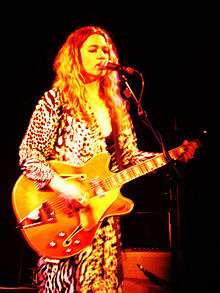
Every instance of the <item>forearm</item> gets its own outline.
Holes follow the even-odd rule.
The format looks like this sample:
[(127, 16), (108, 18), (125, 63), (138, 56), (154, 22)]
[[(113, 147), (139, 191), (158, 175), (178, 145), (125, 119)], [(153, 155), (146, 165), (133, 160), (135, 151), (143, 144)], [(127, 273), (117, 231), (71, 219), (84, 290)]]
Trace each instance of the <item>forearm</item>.
[(51, 180), (54, 173), (50, 166), (48, 161), (53, 151), (56, 138), (57, 134), (57, 130), (59, 119), (59, 94), (54, 90), (45, 93), (38, 102), (32, 115), (30, 119), (29, 124), (21, 143), (19, 147), (19, 165), (27, 177), (35, 181), (36, 185), (40, 188), (42, 188), (48, 184)]
[(49, 164), (46, 160), (46, 159), (41, 153), (41, 152), (35, 149), (30, 149), (26, 147), (24, 148), (20, 148), (19, 157), (20, 155), (19, 165), (24, 174), (30, 179), (34, 181), (37, 187), (40, 189), (47, 185), (50, 182), (54, 175), (54, 171), (50, 168)]
[(52, 190), (61, 195), (63, 195), (66, 197), (73, 198), (71, 199), (77, 198), (77, 197), (80, 193), (80, 188), (76, 186), (78, 185), (76, 183), (74, 184), (69, 183), (64, 179), (57, 174), (55, 173), (52, 178), (48, 185)]
[(73, 200), (78, 202), (79, 204), (83, 206), (87, 204), (88, 198), (88, 196), (83, 187), (78, 181), (75, 181), (70, 183), (66, 180), (61, 177), (57, 174), (55, 173), (48, 185), (52, 190), (59, 194), (59, 196), (60, 196), (69, 201)]

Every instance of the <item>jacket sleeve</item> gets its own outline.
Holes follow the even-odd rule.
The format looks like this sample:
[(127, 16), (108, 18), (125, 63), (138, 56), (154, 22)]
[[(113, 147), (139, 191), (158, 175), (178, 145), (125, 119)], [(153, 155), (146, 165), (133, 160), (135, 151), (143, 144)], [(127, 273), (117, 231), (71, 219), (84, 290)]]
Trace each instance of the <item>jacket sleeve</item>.
[(56, 135), (59, 122), (60, 112), (59, 92), (55, 89), (51, 89), (45, 93), (39, 100), (34, 110), (30, 119), (29, 124), (26, 131), (19, 148), (19, 165), (24, 172), (25, 175), (30, 179), (34, 180), (38, 188), (42, 188), (49, 183), (53, 176), (53, 172), (49, 166), (47, 160), (52, 153), (54, 144), (56, 139)]

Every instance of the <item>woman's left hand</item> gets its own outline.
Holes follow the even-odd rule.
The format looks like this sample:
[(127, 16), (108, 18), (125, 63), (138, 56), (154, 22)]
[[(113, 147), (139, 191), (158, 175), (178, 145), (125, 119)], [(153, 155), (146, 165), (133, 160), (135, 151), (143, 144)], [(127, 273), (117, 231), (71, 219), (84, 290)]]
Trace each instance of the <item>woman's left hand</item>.
[(195, 151), (197, 147), (193, 143), (189, 143), (189, 141), (188, 140), (184, 140), (182, 146), (184, 148), (184, 152), (181, 155), (178, 160), (185, 163), (187, 162), (194, 157)]

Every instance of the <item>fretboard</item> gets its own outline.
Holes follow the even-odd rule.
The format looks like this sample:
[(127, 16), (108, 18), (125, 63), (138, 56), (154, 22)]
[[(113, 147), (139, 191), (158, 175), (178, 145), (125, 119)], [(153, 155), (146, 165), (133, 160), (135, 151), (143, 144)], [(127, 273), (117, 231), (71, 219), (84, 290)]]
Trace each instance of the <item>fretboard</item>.
[[(168, 161), (166, 159), (163, 153), (161, 153), (138, 164), (129, 167), (117, 173), (115, 173), (109, 177), (102, 180), (102, 186), (104, 186), (106, 190), (110, 190), (121, 186), (124, 184), (129, 182), (137, 178), (153, 171), (166, 165)], [(186, 146), (181, 145), (181, 146), (175, 148), (169, 151), (169, 155), (173, 160), (177, 160), (185, 151)], [(192, 142), (190, 143), (196, 144), (196, 142)]]

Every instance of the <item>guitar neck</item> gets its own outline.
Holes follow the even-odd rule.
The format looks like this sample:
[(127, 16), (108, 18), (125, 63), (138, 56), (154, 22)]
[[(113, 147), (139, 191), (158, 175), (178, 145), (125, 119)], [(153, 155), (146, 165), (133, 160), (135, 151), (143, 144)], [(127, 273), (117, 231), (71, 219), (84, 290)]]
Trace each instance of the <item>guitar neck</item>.
[[(153, 171), (164, 166), (168, 163), (163, 153), (161, 153), (136, 165), (131, 166), (107, 178), (105, 178), (103, 183), (106, 188), (107, 189), (111, 189), (116, 188), (137, 178)], [(185, 146), (179, 146), (169, 151), (169, 155), (173, 160), (177, 160), (185, 151)]]

